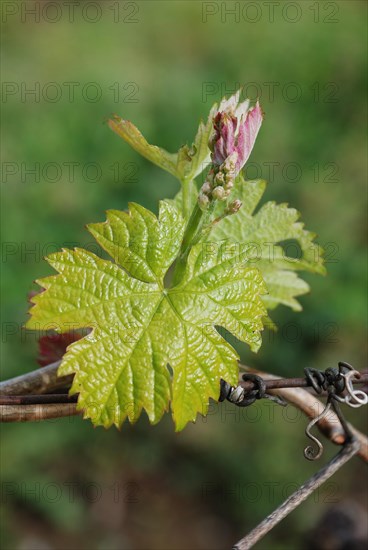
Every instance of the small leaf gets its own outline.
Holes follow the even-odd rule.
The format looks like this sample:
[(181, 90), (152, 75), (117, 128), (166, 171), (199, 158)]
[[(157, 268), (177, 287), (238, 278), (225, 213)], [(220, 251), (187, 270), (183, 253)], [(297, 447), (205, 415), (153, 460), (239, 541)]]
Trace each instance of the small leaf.
[[(240, 175), (235, 183), (233, 195), (242, 201), (243, 205), (237, 214), (226, 218), (216, 225), (208, 238), (206, 245), (209, 253), (219, 254), (221, 250), (223, 255), (234, 254), (236, 249), (239, 255), (246, 264), (256, 267), (261, 271), (268, 290), (268, 295), (263, 298), (268, 309), (272, 309), (281, 304), (287, 305), (297, 312), (302, 308), (295, 298), (309, 291), (309, 287), (307, 283), (298, 277), (295, 271), (303, 270), (324, 275), (323, 254), (321, 247), (314, 242), (315, 234), (304, 229), (304, 225), (299, 220), (299, 212), (283, 203), (278, 205), (273, 202), (269, 202), (263, 205), (258, 212), (254, 212), (265, 190), (266, 184), (263, 180), (245, 181)], [(293, 257), (287, 253), (290, 247), (282, 248), (282, 242), (291, 239), (298, 244), (300, 255)]]
[[(159, 219), (141, 206), (130, 204), (130, 214), (110, 213), (106, 224), (93, 224), (89, 228), (104, 248), (115, 258), (119, 265), (101, 259), (82, 249), (66, 250), (49, 256), (48, 261), (59, 274), (39, 280), (39, 284), (46, 290), (33, 298), (34, 305), (26, 327), (42, 329), (52, 323), (61, 333), (76, 328), (92, 328), (92, 332), (69, 347), (59, 370), (60, 375), (75, 373), (71, 393), (79, 393), (78, 406), (95, 425), (120, 426), (126, 417), (135, 423), (144, 408), (152, 424), (158, 422), (170, 402), (177, 429), (182, 429), (188, 421), (194, 420), (198, 412), (206, 414), (209, 398), (218, 399), (221, 377), (235, 385), (238, 375), (237, 354), (215, 329), (220, 325), (257, 351), (261, 341), (262, 319), (267, 312), (260, 296), (266, 292), (259, 270), (242, 265), (235, 256), (224, 259), (208, 257), (200, 244), (192, 248), (183, 279), (175, 288), (164, 288), (163, 279), (174, 258), (178, 255), (184, 223), (175, 206), (161, 202)], [(132, 254), (127, 250), (132, 242)], [(172, 369), (172, 381), (168, 366)]]
[(178, 175), (176, 166), (177, 160), (177, 155), (168, 152), (162, 148), (149, 144), (134, 124), (115, 115), (114, 118), (109, 120), (108, 123), (111, 129), (121, 137), (132, 147), (139, 153), (153, 163), (177, 177)]

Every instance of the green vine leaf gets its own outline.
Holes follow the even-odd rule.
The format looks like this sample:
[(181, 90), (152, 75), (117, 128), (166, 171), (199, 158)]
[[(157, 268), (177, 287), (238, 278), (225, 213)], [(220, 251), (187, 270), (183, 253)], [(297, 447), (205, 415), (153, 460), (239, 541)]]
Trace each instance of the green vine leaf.
[(236, 385), (238, 375), (237, 354), (214, 327), (220, 326), (229, 331), (256, 351), (261, 342), (262, 319), (266, 312), (262, 297), (266, 290), (259, 271), (240, 262), (238, 255), (208, 255), (201, 244), (194, 246), (189, 255), (184, 276), (176, 287), (164, 288), (164, 277), (178, 254), (184, 229), (184, 221), (174, 205), (161, 201), (158, 219), (149, 211), (136, 204), (129, 204), (129, 213), (109, 211), (106, 223), (89, 225), (89, 229), (101, 246), (112, 256), (116, 263), (102, 259), (82, 249), (66, 250), (50, 255), (47, 260), (58, 274), (37, 281), (44, 291), (32, 298), (34, 305), (26, 328), (42, 330), (51, 326), (61, 333), (80, 328), (92, 328), (88, 335), (70, 345), (59, 369), (60, 376), (75, 373), (71, 394), (79, 393), (78, 406), (95, 425), (120, 426), (126, 417), (134, 423), (145, 409), (151, 423), (157, 423), (168, 408), (170, 401), (177, 431), (194, 419), (198, 412), (206, 415), (209, 398), (218, 399), (221, 378)]
[(299, 212), (293, 208), (289, 208), (287, 204), (277, 204), (273, 202), (267, 202), (255, 213), (256, 208), (265, 190), (266, 182), (262, 180), (244, 181), (243, 177), (239, 175), (234, 187), (233, 196), (240, 199), (243, 205), (237, 214), (226, 218), (216, 225), (210, 234), (206, 245), (209, 254), (212, 246), (213, 253), (233, 256), (236, 250), (244, 263), (256, 267), (261, 271), (268, 290), (268, 294), (263, 299), (268, 309), (273, 309), (282, 303), (296, 311), (301, 310), (301, 305), (295, 298), (308, 292), (310, 286), (297, 275), (296, 271), (302, 270), (314, 273), (325, 274), (322, 248), (314, 242), (315, 234), (304, 229), (304, 224), (299, 221)]
[(128, 143), (133, 148), (144, 157), (161, 168), (167, 171), (176, 177), (180, 177), (177, 171), (177, 155), (168, 152), (163, 148), (149, 144), (135, 125), (131, 122), (116, 115), (108, 121), (110, 128)]

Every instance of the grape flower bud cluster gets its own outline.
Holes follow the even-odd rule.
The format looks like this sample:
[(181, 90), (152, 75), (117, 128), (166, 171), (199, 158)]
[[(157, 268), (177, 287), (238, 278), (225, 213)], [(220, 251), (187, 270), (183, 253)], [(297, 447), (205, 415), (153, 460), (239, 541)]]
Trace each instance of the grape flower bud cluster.
[[(239, 103), (239, 93), (221, 106), (223, 109), (218, 112), (213, 120), (214, 132), (209, 142), (212, 164), (205, 182), (202, 186), (198, 198), (199, 206), (205, 210), (212, 200), (224, 201), (228, 198), (234, 185), (234, 180), (247, 161), (250, 155), (263, 119), (263, 114), (258, 101), (253, 109), (248, 109), (249, 101)], [(235, 213), (241, 207), (241, 202), (237, 199), (227, 207), (228, 213)]]

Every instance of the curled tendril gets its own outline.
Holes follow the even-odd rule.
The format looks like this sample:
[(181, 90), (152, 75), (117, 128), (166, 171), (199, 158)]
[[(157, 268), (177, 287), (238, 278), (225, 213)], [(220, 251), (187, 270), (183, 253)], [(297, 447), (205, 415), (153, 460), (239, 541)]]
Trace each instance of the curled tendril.
[(311, 433), (311, 430), (315, 424), (316, 424), (321, 420), (326, 417), (328, 413), (331, 408), (331, 404), (329, 401), (321, 414), (312, 420), (308, 425), (305, 431), (307, 437), (315, 443), (315, 446), (309, 445), (304, 450), (304, 454), (305, 458), (312, 461), (317, 460), (322, 456), (323, 452), (323, 446), (319, 439)]
[(349, 370), (349, 372), (341, 375), (345, 380), (345, 387), (347, 394), (344, 399), (345, 403), (351, 407), (358, 408), (368, 403), (368, 395), (363, 391), (354, 389), (353, 384), (353, 379), (359, 379), (361, 375), (358, 371), (354, 370)]

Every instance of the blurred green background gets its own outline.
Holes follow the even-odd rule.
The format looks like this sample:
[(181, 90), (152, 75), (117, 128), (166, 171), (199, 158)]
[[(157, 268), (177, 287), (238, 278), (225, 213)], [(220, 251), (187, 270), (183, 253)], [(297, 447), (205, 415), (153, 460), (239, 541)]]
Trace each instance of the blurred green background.
[[(313, 292), (301, 299), (304, 310), (299, 315), (281, 307), (272, 315), (279, 326), (278, 333), (265, 333), (263, 346), (257, 356), (240, 346), (243, 362), (279, 375), (298, 376), (307, 365), (323, 369), (345, 359), (361, 370), (365, 368), (366, 300), (366, 203), (366, 56), (365, 52), (367, 4), (363, 1), (313, 2), (211, 2), (157, 0), (133, 2), (2, 2), (2, 361), (2, 380), (36, 368), (36, 335), (21, 329), (27, 314), (27, 293), (36, 287), (32, 281), (51, 272), (41, 257), (63, 246), (87, 246), (94, 249), (84, 224), (104, 219), (104, 209), (124, 209), (130, 199), (156, 211), (158, 198), (173, 196), (179, 187), (175, 179), (144, 160), (108, 129), (104, 121), (113, 112), (133, 121), (150, 141), (173, 151), (193, 138), (200, 118), (206, 116), (212, 104), (241, 85), (253, 101), (259, 95), (266, 117), (247, 170), (249, 177), (261, 176), (270, 181), (265, 198), (289, 203), (300, 210), (307, 228), (317, 232), (319, 243), (327, 248), (328, 277), (306, 276)], [(8, 549), (180, 550), (229, 548), (320, 466), (303, 459), (305, 419), (289, 408), (284, 410), (265, 402), (240, 411), (226, 404), (212, 406), (210, 415), (176, 435), (169, 415), (153, 429), (143, 417), (136, 425), (103, 431), (78, 418), (2, 426), (2, 547)], [(258, 545), (259, 549), (344, 548), (313, 536), (314, 528), (328, 510), (341, 507), (358, 519), (366, 504), (364, 490), (365, 467), (356, 458)], [(347, 412), (349, 418), (364, 430), (364, 412)], [(328, 443), (323, 461), (337, 451)]]

